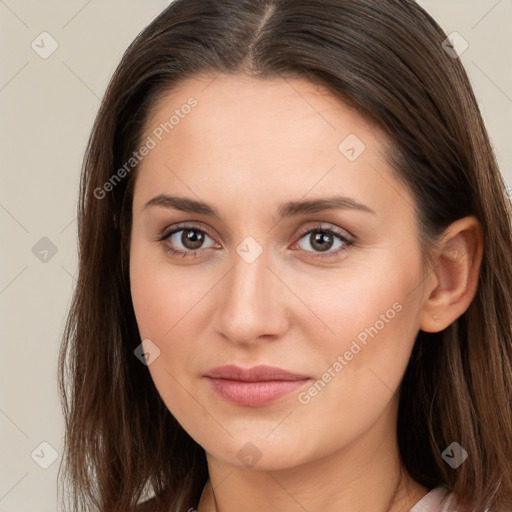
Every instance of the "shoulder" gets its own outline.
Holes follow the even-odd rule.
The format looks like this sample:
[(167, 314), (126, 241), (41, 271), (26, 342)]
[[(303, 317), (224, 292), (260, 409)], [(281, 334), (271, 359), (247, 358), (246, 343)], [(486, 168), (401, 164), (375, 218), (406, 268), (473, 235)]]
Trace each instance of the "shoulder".
[[(438, 486), (427, 493), (409, 512), (456, 512), (455, 506), (457, 502), (456, 495), (444, 486)], [(512, 512), (512, 510), (508, 509), (506, 510), (501, 510), (498, 512)], [(488, 508), (483, 512), (493, 512), (495, 511)]]
[(446, 501), (448, 500), (451, 501), (452, 497), (448, 489), (442, 485), (431, 490), (418, 502), (411, 508), (409, 512), (440, 512), (444, 509), (443, 505), (447, 505)]

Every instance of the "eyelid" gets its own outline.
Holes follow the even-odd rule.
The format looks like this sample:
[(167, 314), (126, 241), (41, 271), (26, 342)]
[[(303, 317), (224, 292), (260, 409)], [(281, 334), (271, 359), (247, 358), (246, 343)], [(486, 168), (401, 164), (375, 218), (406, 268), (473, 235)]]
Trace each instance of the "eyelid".
[[(353, 234), (341, 228), (327, 223), (318, 222), (314, 225), (303, 229), (300, 233), (296, 235), (296, 240), (290, 247), (295, 248), (304, 236), (313, 232), (318, 231), (329, 232), (340, 239), (344, 246), (334, 251), (329, 251), (322, 252), (299, 250), (309, 254), (314, 258), (334, 258), (349, 249), (355, 244), (356, 238)], [(163, 233), (155, 239), (158, 242), (164, 242), (177, 232), (189, 229), (194, 229), (204, 233), (216, 243), (215, 237), (210, 234), (208, 229), (203, 227), (199, 227), (195, 221), (188, 221), (172, 225), (171, 227), (164, 229)], [(195, 257), (198, 252), (202, 252), (214, 249), (213, 247), (200, 248), (196, 250), (190, 250), (184, 251), (166, 246), (166, 249), (174, 254), (180, 254), (183, 256)]]
[(165, 242), (178, 232), (188, 230), (195, 230), (206, 234), (216, 245), (220, 245), (216, 241), (214, 237), (209, 234), (208, 230), (201, 227), (196, 226), (194, 221), (187, 221), (189, 222), (184, 222), (173, 225), (164, 229), (161, 235), (158, 235), (153, 239), (157, 242), (162, 244), (165, 252), (171, 253), (173, 257), (187, 258), (191, 258), (193, 259), (198, 258), (197, 253), (204, 253), (208, 251), (215, 250), (215, 246), (212, 247), (200, 248), (196, 250), (188, 250), (176, 249), (171, 245), (169, 245)]
[(198, 231), (204, 232), (206, 234), (213, 240), (216, 238), (210, 233), (208, 228), (204, 227), (202, 224), (198, 224), (194, 221), (181, 222), (183, 223), (174, 224), (164, 229), (161, 235), (159, 233), (155, 239), (157, 241), (163, 241), (173, 234), (178, 231), (189, 229), (195, 229)]
[[(329, 230), (335, 231), (338, 235), (343, 237), (352, 242), (354, 242), (356, 238), (353, 234), (346, 230), (327, 223), (318, 222), (313, 226), (311, 226), (302, 230), (296, 235), (299, 239), (310, 232), (317, 230)], [(172, 233), (181, 229), (194, 228), (207, 234), (213, 239), (215, 238), (210, 234), (209, 230), (201, 225), (196, 225), (194, 220), (187, 222), (179, 223), (168, 228), (165, 228), (162, 235), (158, 235), (157, 240), (162, 240), (168, 237)]]
[(297, 235), (299, 240), (305, 235), (315, 231), (332, 231), (338, 236), (346, 240), (351, 243), (355, 242), (356, 238), (353, 234), (346, 230), (338, 227), (334, 225), (327, 223), (318, 222), (318, 223), (303, 230)]
[(321, 231), (329, 233), (333, 236), (337, 237), (343, 245), (335, 250), (328, 250), (324, 252), (308, 251), (298, 248), (301, 253), (307, 253), (310, 258), (321, 260), (335, 260), (343, 257), (345, 253), (355, 246), (357, 238), (352, 234), (333, 225), (323, 225), (323, 223), (317, 223), (317, 224), (302, 231), (298, 236), (297, 241), (292, 244), (291, 248), (294, 249), (298, 246), (301, 240), (307, 235), (316, 231)]

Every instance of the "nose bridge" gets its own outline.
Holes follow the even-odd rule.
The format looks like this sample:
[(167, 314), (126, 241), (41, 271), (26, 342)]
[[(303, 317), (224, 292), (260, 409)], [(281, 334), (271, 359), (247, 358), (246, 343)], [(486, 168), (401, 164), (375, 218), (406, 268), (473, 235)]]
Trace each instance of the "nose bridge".
[(233, 266), (225, 281), (218, 328), (224, 335), (233, 341), (251, 341), (263, 334), (279, 334), (279, 330), (282, 326), (283, 314), (278, 305), (279, 297), (278, 288), (279, 284), (277, 279), (267, 266), (269, 264), (267, 252), (254, 240), (246, 239), (237, 248), (237, 252), (234, 256)]

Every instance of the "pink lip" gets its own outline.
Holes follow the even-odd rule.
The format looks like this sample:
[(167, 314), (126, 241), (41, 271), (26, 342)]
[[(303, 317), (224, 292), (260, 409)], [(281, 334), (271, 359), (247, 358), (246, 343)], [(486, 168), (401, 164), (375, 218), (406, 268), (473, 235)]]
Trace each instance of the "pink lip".
[(306, 376), (292, 373), (281, 368), (263, 365), (256, 366), (248, 369), (244, 369), (235, 365), (227, 365), (212, 369), (205, 375), (214, 390), (225, 399), (235, 404), (256, 407), (264, 405), (275, 401), (283, 396), (288, 394), (304, 385), (310, 378)]

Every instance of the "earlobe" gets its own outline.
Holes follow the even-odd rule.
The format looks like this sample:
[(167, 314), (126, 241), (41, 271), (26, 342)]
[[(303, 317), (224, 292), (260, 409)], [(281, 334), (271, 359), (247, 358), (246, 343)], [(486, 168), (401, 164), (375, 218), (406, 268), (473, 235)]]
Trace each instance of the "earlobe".
[(425, 296), (420, 319), (420, 329), (426, 332), (439, 332), (451, 324), (467, 310), (477, 291), (479, 274), (483, 253), (483, 236), (480, 223), (473, 215), (456, 221), (449, 226), (442, 237), (432, 272), (434, 285), (425, 289)]

